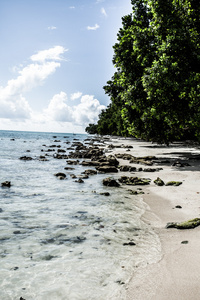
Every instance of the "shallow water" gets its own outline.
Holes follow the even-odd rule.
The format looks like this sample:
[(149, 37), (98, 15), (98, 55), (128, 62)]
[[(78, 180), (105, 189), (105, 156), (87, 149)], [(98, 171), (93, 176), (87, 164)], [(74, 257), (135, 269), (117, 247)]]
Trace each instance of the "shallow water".
[[(16, 300), (22, 297), (27, 300), (63, 300), (87, 300), (124, 299), (127, 284), (133, 274), (135, 268), (157, 259), (159, 252), (159, 239), (147, 224), (143, 223), (140, 218), (146, 208), (139, 196), (130, 196), (128, 191), (122, 188), (111, 188), (102, 186), (102, 179), (109, 176), (105, 174), (92, 175), (82, 183), (77, 183), (69, 174), (80, 175), (84, 170), (93, 168), (79, 165), (69, 166), (76, 169), (67, 171), (63, 168), (68, 166), (65, 159), (54, 159), (53, 154), (57, 152), (58, 147), (50, 148), (51, 145), (59, 145), (68, 152), (72, 150), (66, 150), (76, 138), (83, 142), (88, 135), (62, 134), (0, 131), (0, 178), (1, 182), (8, 180), (12, 184), (11, 188), (0, 187), (0, 288), (0, 299), (9, 300)], [(54, 174), (58, 172), (64, 172), (67, 176), (65, 180), (59, 180)], [(34, 158), (29, 161), (23, 161), (18, 158), (25, 155)], [(134, 241), (135, 246), (126, 246), (122, 244)], [(109, 198), (99, 194), (103, 192), (110, 192)], [(39, 160), (40, 155), (46, 155), (47, 161)], [(52, 152), (47, 152), (48, 149), (56, 149)], [(116, 177), (120, 175), (112, 174)]]

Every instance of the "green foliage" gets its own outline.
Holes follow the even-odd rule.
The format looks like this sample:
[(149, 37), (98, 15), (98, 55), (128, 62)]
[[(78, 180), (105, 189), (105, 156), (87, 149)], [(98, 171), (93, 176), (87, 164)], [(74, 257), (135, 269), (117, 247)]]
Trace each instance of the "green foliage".
[(96, 134), (97, 132), (97, 128), (98, 128), (96, 124), (89, 124), (85, 129), (86, 132), (90, 134)]
[(133, 13), (122, 18), (122, 26), (119, 30), (117, 37), (117, 43), (113, 46), (114, 52), (113, 61), (116, 71), (111, 79), (104, 88), (105, 92), (110, 96), (111, 102), (107, 109), (100, 114), (97, 126), (97, 131), (102, 134), (132, 135), (137, 137), (162, 143), (168, 143), (176, 139), (195, 138), (200, 139), (200, 16), (200, 6), (196, 0), (132, 0)]

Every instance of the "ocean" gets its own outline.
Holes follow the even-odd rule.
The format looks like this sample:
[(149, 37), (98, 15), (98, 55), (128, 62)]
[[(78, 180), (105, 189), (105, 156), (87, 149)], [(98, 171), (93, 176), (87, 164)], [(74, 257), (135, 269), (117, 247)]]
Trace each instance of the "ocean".
[[(104, 300), (109, 299), (124, 300), (128, 283), (137, 268), (145, 266), (150, 261), (156, 260), (158, 255), (159, 239), (149, 225), (144, 223), (141, 218), (145, 211), (146, 207), (140, 196), (130, 195), (128, 189), (103, 186), (102, 181), (108, 174), (91, 175), (81, 183), (77, 182), (77, 178), (87, 169), (96, 169), (81, 165), (82, 158), (75, 166), (67, 164), (67, 159), (60, 159), (54, 158), (59, 149), (67, 152), (60, 153), (67, 155), (74, 149), (73, 142), (81, 142), (89, 147), (91, 136), (80, 134), (72, 134), (6, 131), (0, 131), (0, 182), (11, 181), (11, 187), (0, 187), (0, 300), (47, 300)], [(65, 173), (66, 177), (63, 181), (54, 175), (59, 172)], [(22, 157), (31, 157), (30, 160), (19, 159)], [(131, 241), (135, 242), (135, 246), (127, 245)], [(108, 175), (117, 178), (119, 174)], [(104, 196), (105, 191), (111, 196)], [(74, 168), (66, 170), (66, 167)]]

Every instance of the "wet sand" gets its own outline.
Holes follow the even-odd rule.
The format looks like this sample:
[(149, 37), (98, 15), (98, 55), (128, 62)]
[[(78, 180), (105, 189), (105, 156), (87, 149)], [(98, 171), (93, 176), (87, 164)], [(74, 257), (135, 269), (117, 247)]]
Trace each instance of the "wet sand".
[[(147, 266), (138, 267), (137, 271), (134, 271), (133, 276), (127, 287), (126, 300), (183, 300), (189, 299), (196, 300), (200, 298), (200, 287), (199, 283), (200, 275), (200, 227), (189, 229), (180, 230), (173, 228), (164, 228), (168, 222), (181, 222), (200, 217), (200, 161), (198, 155), (200, 155), (200, 147), (189, 144), (175, 143), (167, 147), (132, 139), (114, 139), (110, 142), (114, 145), (132, 145), (133, 147), (127, 151), (127, 148), (113, 148), (112, 153), (127, 153), (137, 157), (152, 155), (157, 157), (158, 159), (163, 158), (169, 161), (169, 163), (160, 164), (156, 163), (151, 167), (162, 167), (163, 170), (156, 172), (136, 172), (134, 176), (149, 178), (152, 180), (150, 185), (142, 187), (145, 193), (142, 197), (147, 206), (146, 212), (143, 216), (143, 220), (151, 225), (160, 238), (161, 244), (161, 258), (155, 263), (149, 262)], [(169, 181), (180, 181), (183, 183), (179, 186), (157, 186), (153, 181), (159, 176), (165, 183)], [(120, 160), (120, 165), (127, 165), (130, 163), (125, 160)], [(147, 166), (132, 164), (131, 165), (145, 169)], [(172, 164), (178, 161), (185, 165), (178, 164), (174, 167)]]

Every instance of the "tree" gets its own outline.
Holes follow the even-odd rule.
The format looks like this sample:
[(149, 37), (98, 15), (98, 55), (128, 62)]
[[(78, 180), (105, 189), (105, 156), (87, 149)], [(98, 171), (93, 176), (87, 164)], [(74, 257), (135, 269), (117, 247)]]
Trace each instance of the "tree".
[(105, 92), (110, 96), (111, 102), (106, 110), (101, 113), (96, 129), (103, 133), (107, 130), (108, 134), (129, 135), (163, 143), (168, 143), (176, 139), (197, 138), (200, 142), (200, 18), (200, 4), (195, 0), (132, 0), (133, 12), (122, 18), (122, 26), (119, 30), (117, 37), (117, 42), (114, 46), (113, 64), (116, 68), (116, 72), (104, 88)]
[(154, 139), (161, 142), (168, 142), (175, 139), (192, 138), (198, 135), (199, 123), (199, 103), (200, 97), (198, 85), (200, 75), (198, 66), (200, 66), (199, 45), (199, 41), (198, 33), (192, 18), (186, 7), (191, 7), (189, 1), (184, 2), (167, 0), (150, 1), (151, 8), (153, 12), (152, 26), (155, 32), (157, 53), (151, 67), (146, 68), (143, 78), (143, 85), (147, 94), (147, 100), (148, 106), (141, 116), (145, 124), (145, 136), (150, 139)]

